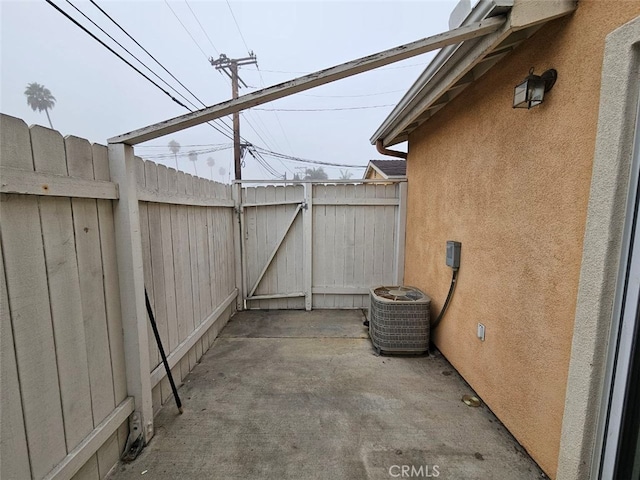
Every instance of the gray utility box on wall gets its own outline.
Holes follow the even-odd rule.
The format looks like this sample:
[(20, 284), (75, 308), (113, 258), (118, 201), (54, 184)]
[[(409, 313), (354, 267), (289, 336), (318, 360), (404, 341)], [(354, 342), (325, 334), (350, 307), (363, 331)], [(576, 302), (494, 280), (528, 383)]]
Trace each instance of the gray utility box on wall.
[(428, 350), (430, 337), (430, 298), (417, 288), (400, 286), (381, 286), (370, 289), (370, 301), (369, 332), (374, 347), (378, 353), (423, 353)]
[(458, 269), (460, 266), (460, 259), (461, 243), (456, 241), (447, 241), (446, 248), (446, 265), (454, 269)]

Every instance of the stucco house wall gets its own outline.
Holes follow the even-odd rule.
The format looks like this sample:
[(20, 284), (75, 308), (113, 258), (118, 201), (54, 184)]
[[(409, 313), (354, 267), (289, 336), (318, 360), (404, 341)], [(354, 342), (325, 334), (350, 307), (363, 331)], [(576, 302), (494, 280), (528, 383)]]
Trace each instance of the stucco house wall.
[[(606, 34), (640, 14), (640, 1), (581, 0), (575, 14), (548, 24), (409, 136), (408, 189), (405, 283), (420, 287), (432, 297), (433, 314), (437, 314), (446, 296), (452, 271), (445, 265), (445, 241), (462, 241), (461, 265), (456, 290), (448, 312), (433, 336), (437, 346), (552, 479), (556, 473), (586, 216), (595, 143), (603, 52)], [(512, 109), (513, 90), (533, 65), (537, 74), (551, 67), (558, 71), (558, 81), (541, 106), (530, 110)], [(477, 322), (486, 325), (486, 340), (482, 343), (476, 336)]]

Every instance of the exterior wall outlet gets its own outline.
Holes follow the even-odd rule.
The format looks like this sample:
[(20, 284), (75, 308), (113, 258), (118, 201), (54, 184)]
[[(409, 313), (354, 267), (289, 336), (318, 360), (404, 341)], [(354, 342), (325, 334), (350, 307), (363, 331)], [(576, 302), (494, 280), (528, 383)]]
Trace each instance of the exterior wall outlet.
[(477, 337), (482, 341), (486, 340), (485, 339), (485, 325), (478, 323), (477, 326)]

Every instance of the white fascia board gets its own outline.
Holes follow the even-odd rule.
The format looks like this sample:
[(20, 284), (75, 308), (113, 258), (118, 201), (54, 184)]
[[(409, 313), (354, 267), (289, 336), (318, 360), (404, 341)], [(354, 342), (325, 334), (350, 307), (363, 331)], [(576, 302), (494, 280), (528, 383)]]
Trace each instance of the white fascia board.
[(380, 174), (384, 179), (388, 179), (389, 178), (387, 174), (386, 174), (378, 167), (375, 164), (371, 163), (372, 168)]
[[(377, 140), (386, 137), (388, 133), (402, 117), (405, 111), (416, 98), (433, 77), (447, 62), (463, 43), (460, 43), (447, 46), (441, 49), (431, 62), (427, 66), (423, 72), (414, 83), (370, 139), (371, 144), (375, 144)], [(479, 0), (462, 24), (463, 26), (483, 20), (497, 12), (504, 13), (508, 12), (513, 5), (514, 0)]]
[(507, 3), (511, 5), (509, 16), (506, 23), (500, 30), (489, 35), (443, 48), (429, 65), (370, 139), (372, 145), (381, 139), (384, 146), (390, 146), (407, 140), (406, 128), (429, 107), (431, 103), (435, 102), (466, 73), (468, 72), (505, 39), (509, 34), (522, 30), (529, 29), (530, 33), (549, 21), (573, 12), (577, 6), (577, 0), (510, 0), (506, 2), (481, 1), (476, 6), (465, 22), (477, 19), (476, 15), (492, 15), (498, 12), (502, 14)]
[(364, 173), (363, 179), (367, 179), (369, 174), (373, 169), (373, 163), (372, 165), (370, 161)]
[[(470, 42), (464, 45), (454, 54), (454, 59), (436, 72), (432, 80), (428, 83), (420, 94), (407, 105), (396, 121), (391, 124), (382, 138), (383, 146), (391, 146), (406, 140), (408, 136), (407, 128), (414, 122), (419, 121), (419, 117), (426, 111), (431, 108), (429, 117), (433, 116), (436, 112), (442, 108), (453, 98), (447, 93), (450, 87), (463, 80), (465, 76), (502, 42), (512, 32), (508, 22), (498, 31), (484, 37), (477, 42)], [(461, 93), (461, 89), (454, 93)], [(473, 76), (473, 81), (477, 78)]]

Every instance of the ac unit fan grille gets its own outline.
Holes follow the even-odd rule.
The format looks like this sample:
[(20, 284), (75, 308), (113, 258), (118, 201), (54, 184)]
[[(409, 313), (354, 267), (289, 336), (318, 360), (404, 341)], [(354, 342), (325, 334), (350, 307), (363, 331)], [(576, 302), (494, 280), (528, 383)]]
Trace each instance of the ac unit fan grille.
[(374, 293), (378, 296), (390, 300), (411, 302), (424, 299), (426, 296), (416, 289), (399, 286), (390, 287), (386, 286), (375, 288)]

